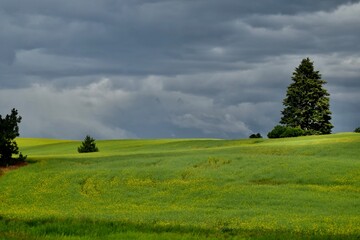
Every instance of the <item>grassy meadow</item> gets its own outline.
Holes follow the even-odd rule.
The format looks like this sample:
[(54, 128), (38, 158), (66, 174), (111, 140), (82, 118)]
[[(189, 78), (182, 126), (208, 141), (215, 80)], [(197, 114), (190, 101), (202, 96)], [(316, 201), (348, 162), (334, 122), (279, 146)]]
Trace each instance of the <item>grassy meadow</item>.
[(21, 151), (28, 156), (29, 165), (17, 169), (0, 173), (0, 239), (172, 239), (359, 239), (360, 233), (360, 134), (342, 133), (323, 136), (315, 136), (284, 139), (255, 139), (233, 140), (199, 139), (121, 140), (110, 140), (96, 141), (99, 152), (82, 154), (76, 153), (81, 141), (45, 139), (16, 139)]

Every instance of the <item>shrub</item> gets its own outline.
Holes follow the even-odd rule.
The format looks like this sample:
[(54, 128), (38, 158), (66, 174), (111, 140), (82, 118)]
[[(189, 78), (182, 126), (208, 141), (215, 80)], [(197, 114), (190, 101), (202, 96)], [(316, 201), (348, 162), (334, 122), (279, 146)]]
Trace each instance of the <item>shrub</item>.
[(302, 129), (298, 127), (294, 128), (292, 127), (286, 127), (286, 129), (280, 136), (281, 138), (290, 137), (294, 137), (303, 136), (305, 133), (303, 129), (302, 131)]
[(267, 134), (268, 138), (280, 138), (282, 134), (286, 131), (286, 127), (281, 125), (278, 125), (274, 127), (272, 131), (271, 131)]
[(354, 132), (356, 133), (360, 133), (360, 127), (359, 127), (355, 129)]
[(88, 135), (87, 135), (82, 143), (83, 144), (79, 147), (78, 148), (78, 152), (81, 153), (97, 152), (99, 151), (95, 143), (95, 139), (94, 139)]
[(315, 135), (319, 135), (323, 134), (319, 131), (314, 130), (310, 129), (311, 130), (303, 130), (304, 132), (303, 136), (304, 134), (304, 136)]
[(267, 136), (270, 138), (281, 138), (292, 137), (296, 137), (306, 135), (307, 131), (305, 131), (298, 127), (290, 127), (279, 125), (278, 125), (274, 127), (274, 129), (270, 132), (269, 132)]
[(251, 138), (262, 138), (261, 134), (259, 133), (255, 134), (252, 134), (248, 137)]

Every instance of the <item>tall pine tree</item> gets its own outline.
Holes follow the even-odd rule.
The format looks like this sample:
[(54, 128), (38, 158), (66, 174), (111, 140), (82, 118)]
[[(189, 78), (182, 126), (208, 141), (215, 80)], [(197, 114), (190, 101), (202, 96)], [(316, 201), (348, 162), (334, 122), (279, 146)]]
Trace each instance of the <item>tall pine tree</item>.
[(312, 132), (316, 132), (322, 134), (329, 134), (334, 126), (330, 123), (331, 117), (331, 112), (329, 109), (329, 93), (322, 87), (327, 82), (321, 79), (319, 72), (314, 70), (313, 62), (308, 58), (302, 60), (301, 64), (296, 68), (293, 74), (292, 79), (293, 82), (289, 85), (287, 92), (286, 97), (283, 101), (285, 107), (282, 113), (282, 117), (280, 123), (290, 127), (299, 127), (304, 130)]

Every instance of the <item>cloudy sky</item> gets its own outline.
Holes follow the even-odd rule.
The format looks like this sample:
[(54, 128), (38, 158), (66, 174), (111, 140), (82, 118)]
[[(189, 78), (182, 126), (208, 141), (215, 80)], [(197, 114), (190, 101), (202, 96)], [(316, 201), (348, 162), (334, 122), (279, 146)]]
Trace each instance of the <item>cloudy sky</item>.
[(258, 0), (254, 1), (232, 0), (18, 0), (0, 0), (0, 114), (4, 116), (15, 107), (23, 118), (20, 128), (22, 137), (44, 137), (74, 139), (81, 139), (87, 134), (99, 139), (122, 138), (152, 138), (195, 137), (242, 138), (258, 132), (264, 136), (280, 121), (283, 100), (293, 72), (303, 58), (309, 57), (328, 83), (324, 87), (329, 91), (332, 116), (333, 132), (352, 131), (360, 125), (360, 1), (332, 0)]

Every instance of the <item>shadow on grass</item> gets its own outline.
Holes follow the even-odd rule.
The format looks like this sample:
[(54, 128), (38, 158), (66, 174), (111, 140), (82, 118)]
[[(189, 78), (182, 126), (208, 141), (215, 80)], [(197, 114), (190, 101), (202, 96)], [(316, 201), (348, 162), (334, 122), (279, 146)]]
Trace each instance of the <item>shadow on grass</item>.
[(274, 231), (263, 229), (243, 230), (245, 229), (234, 229), (230, 228), (225, 225), (220, 225), (211, 229), (190, 226), (174, 225), (163, 225), (155, 221), (147, 223), (119, 221), (92, 220), (87, 218), (71, 219), (61, 219), (55, 218), (27, 220), (5, 218), (0, 216), (0, 239), (68, 239), (72, 238), (81, 239), (107, 239), (112, 236), (124, 237), (130, 234), (137, 239), (169, 239), (245, 239), (302, 239), (358, 239), (358, 235), (326, 235), (314, 232), (298, 233), (287, 230), (278, 230)]
[(38, 160), (32, 159), (27, 159), (23, 161), (16, 162), (13, 164), (4, 166), (0, 165), (0, 176), (4, 174), (9, 171), (15, 170), (25, 166), (39, 162)]

